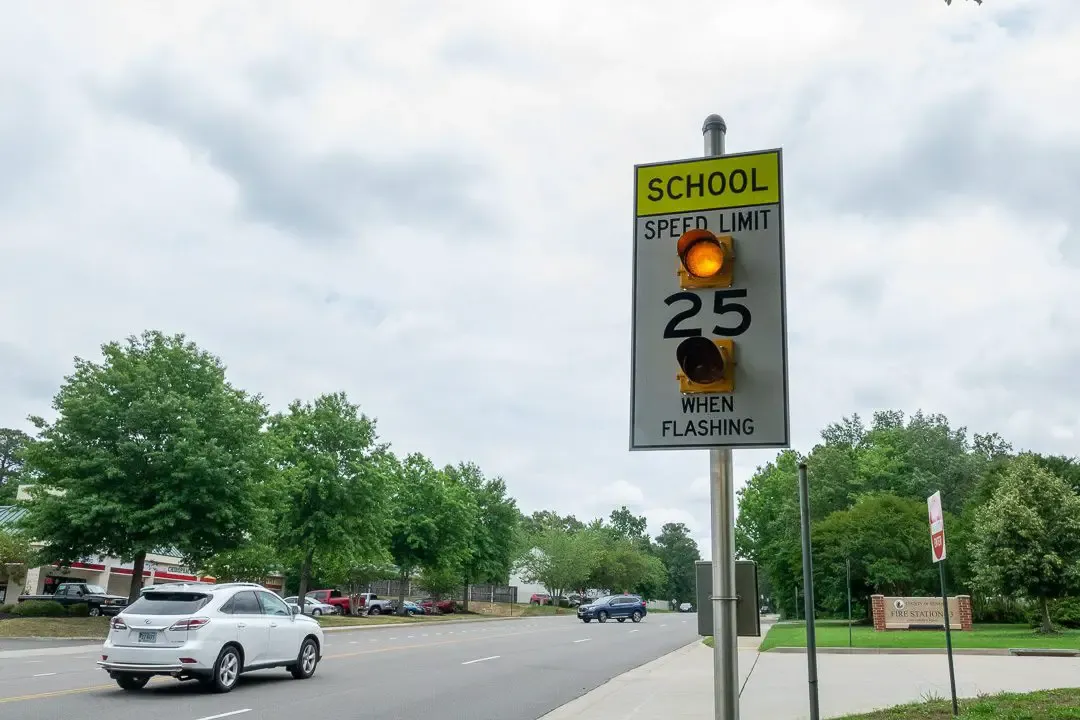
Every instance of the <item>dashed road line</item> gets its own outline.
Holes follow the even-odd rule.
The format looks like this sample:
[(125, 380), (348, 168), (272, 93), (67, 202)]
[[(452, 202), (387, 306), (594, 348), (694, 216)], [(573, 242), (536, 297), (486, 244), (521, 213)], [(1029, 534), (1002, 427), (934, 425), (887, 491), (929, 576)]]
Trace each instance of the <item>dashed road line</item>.
[(491, 656), (483, 658), (472, 660), (461, 663), (463, 665), (469, 665), (477, 663), (484, 662), (500, 658), (501, 656), (495, 655), (497, 656)]
[(221, 718), (231, 717), (237, 715), (250, 712), (250, 708), (246, 709), (242, 709), (199, 718), (198, 720), (218, 720)]

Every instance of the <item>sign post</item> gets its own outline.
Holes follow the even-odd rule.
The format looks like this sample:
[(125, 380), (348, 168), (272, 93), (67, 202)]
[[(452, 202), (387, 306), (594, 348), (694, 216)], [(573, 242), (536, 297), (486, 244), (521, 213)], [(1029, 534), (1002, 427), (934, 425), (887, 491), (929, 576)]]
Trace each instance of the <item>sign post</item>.
[(944, 528), (944, 523), (940, 491), (937, 491), (927, 499), (933, 563), (938, 564), (939, 570), (947, 652), (953, 715), (958, 717), (958, 707), (951, 636), (951, 628), (946, 583), (945, 568), (946, 550)]
[(636, 165), (633, 269), (630, 450), (709, 449), (713, 579), (714, 700), (715, 720), (739, 720), (734, 539), (735, 503), (732, 448), (790, 448), (781, 149), (725, 155), (726, 122), (718, 115), (709, 115), (703, 126), (705, 158)]

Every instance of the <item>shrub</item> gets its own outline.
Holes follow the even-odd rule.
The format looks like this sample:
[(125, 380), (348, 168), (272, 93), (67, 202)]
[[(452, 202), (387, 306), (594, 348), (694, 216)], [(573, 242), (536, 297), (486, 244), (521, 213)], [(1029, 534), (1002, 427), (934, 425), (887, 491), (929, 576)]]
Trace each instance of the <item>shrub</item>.
[(85, 603), (77, 603), (68, 607), (68, 614), (73, 617), (89, 617), (89, 605)]
[(972, 623), (1005, 624), (1016, 624), (1028, 622), (1032, 612), (1037, 610), (1037, 605), (1023, 599), (1018, 599), (1002, 596), (987, 597), (977, 595), (972, 597)]
[(0, 607), (0, 614), (11, 614), (13, 610), (14, 606), (13, 604), (2, 604)]
[(18, 603), (11, 612), (15, 615), (23, 617), (60, 617), (67, 616), (67, 609), (58, 602), (50, 600), (29, 600)]
[[(1052, 622), (1055, 626), (1067, 628), (1080, 628), (1080, 598), (1073, 597), (1054, 600), (1049, 601), (1049, 609)], [(1026, 621), (1034, 628), (1041, 626), (1042, 620), (1041, 603), (1032, 603), (1027, 613)]]

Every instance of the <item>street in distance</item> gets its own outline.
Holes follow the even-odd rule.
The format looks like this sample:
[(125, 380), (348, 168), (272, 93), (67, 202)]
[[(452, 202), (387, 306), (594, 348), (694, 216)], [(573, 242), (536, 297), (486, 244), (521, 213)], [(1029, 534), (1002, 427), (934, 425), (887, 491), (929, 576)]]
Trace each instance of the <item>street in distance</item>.
[[(781, 158), (779, 149), (763, 152), (636, 166), (632, 367), (631, 450), (754, 447), (789, 448), (789, 429)], [(685, 246), (706, 235), (724, 248), (721, 263), (728, 273), (724, 282), (718, 274), (708, 281), (687, 274)], [(716, 353), (730, 386), (713, 379), (703, 384), (690, 376), (703, 347)]]

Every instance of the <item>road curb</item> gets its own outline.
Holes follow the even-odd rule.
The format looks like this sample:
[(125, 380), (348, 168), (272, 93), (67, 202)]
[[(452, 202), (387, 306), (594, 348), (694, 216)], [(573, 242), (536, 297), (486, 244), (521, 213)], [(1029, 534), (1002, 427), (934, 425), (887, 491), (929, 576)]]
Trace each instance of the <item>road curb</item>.
[[(863, 654), (872, 655), (876, 654), (885, 655), (946, 655), (946, 648), (880, 648), (842, 647), (838, 648), (826, 647), (817, 647), (817, 654), (846, 654), (850, 655)], [(1014, 653), (1010, 649), (998, 648), (953, 648), (953, 655), (994, 656), (1006, 656)], [(803, 654), (807, 652), (806, 648), (790, 647), (776, 647), (762, 652), (781, 654)]]
[(523, 616), (499, 617), (472, 619), (429, 621), (398, 622), (364, 625), (323, 627), (324, 633), (329, 633), (372, 630), (382, 628), (410, 626), (408, 627), (458, 625), (505, 621), (531, 619)]
[(0, 638), (0, 643), (7, 641), (33, 641), (44, 642), (67, 641), (89, 641), (104, 642), (106, 636), (99, 636), (95, 637), (89, 636), (23, 636), (19, 637), (11, 636), (4, 636)]

